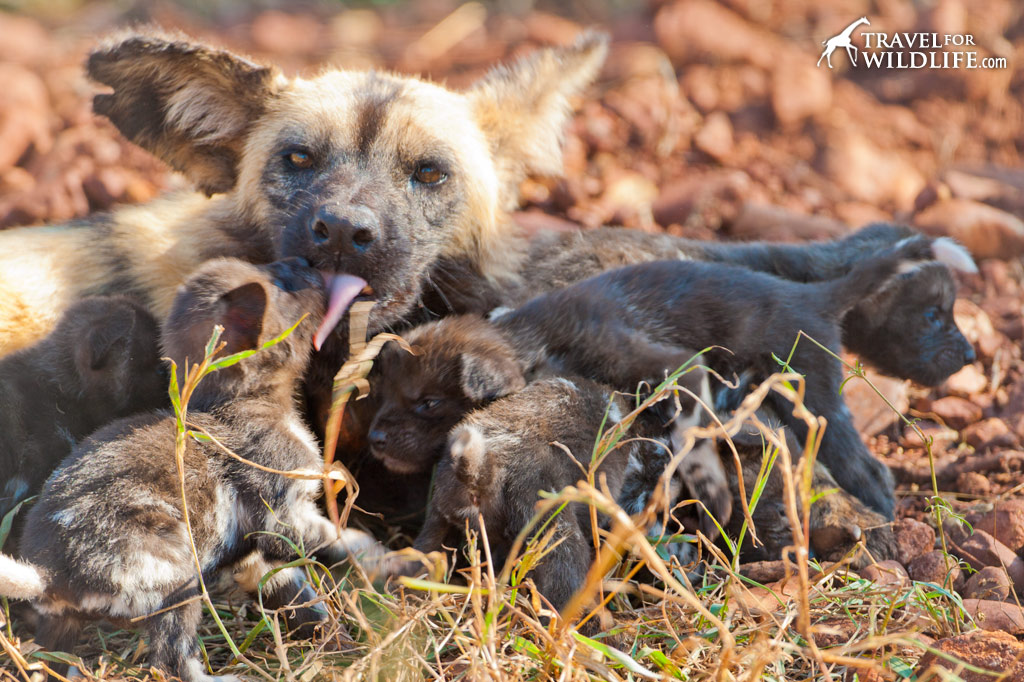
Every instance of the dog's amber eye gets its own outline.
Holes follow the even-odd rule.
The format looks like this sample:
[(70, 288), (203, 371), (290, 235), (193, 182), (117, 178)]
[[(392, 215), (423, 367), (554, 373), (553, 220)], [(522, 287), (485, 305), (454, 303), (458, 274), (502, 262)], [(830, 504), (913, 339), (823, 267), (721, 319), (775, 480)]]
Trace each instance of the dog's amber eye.
[(287, 155), (287, 162), (293, 167), (299, 169), (307, 169), (311, 167), (313, 163), (312, 157), (309, 153), (301, 151), (293, 151)]
[(435, 185), (443, 182), (447, 179), (448, 175), (434, 165), (428, 164), (423, 164), (416, 169), (413, 178), (419, 183), (429, 185)]

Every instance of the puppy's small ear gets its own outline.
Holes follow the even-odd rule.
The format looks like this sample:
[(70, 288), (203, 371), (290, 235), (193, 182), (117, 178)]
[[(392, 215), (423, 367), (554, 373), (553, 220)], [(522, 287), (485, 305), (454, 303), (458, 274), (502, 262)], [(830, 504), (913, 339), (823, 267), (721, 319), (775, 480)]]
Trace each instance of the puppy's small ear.
[(245, 137), (278, 89), (278, 75), (272, 68), (260, 65), (226, 51), (189, 41), (182, 36), (151, 32), (122, 34), (90, 54), (86, 65), (89, 77), (113, 88), (113, 93), (95, 95), (94, 111), (109, 118), (125, 137), (152, 153), (186, 176), (207, 194), (227, 191), (234, 187)]
[(451, 456), (454, 470), (459, 481), (475, 490), (482, 486), (486, 453), (485, 440), (482, 432), (475, 426), (471, 424), (456, 427), (452, 435), (449, 451)]
[(223, 353), (228, 354), (257, 348), (263, 327), (263, 321), (267, 303), (267, 295), (263, 286), (257, 282), (250, 282), (225, 293), (218, 301), (217, 323), (225, 328), (220, 340), (226, 343)]
[(498, 67), (474, 85), (469, 92), (477, 122), (489, 141), (502, 186), (504, 208), (512, 208), (518, 199), (518, 183), (529, 173), (557, 175), (562, 173), (562, 144), (564, 128), (570, 117), (570, 97), (579, 93), (593, 81), (605, 59), (608, 48), (608, 35), (588, 31), (580, 35), (574, 43), (565, 47), (541, 49), (508, 67)]
[(526, 384), (521, 368), (511, 358), (477, 355), (470, 353), (464, 353), (461, 358), (461, 386), (466, 396), (477, 402), (488, 402), (522, 389)]
[(978, 273), (978, 269), (970, 253), (965, 247), (948, 237), (940, 237), (932, 242), (932, 252), (935, 259), (951, 268), (962, 272), (974, 274)]
[(124, 330), (115, 328), (106, 323), (112, 321), (102, 321), (94, 325), (89, 329), (81, 343), (76, 348), (75, 355), (76, 365), (81, 376), (86, 376), (91, 372), (97, 372), (108, 367), (116, 350), (121, 348), (127, 336)]

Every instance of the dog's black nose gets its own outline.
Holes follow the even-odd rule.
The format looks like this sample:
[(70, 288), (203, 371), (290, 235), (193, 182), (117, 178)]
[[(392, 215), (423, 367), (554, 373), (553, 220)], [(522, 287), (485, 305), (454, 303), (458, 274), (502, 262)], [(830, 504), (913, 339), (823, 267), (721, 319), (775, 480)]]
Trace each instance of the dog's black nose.
[(964, 360), (965, 364), (973, 364), (976, 360), (976, 354), (974, 348), (969, 342), (965, 344), (964, 356)]
[(333, 250), (360, 253), (369, 249), (376, 240), (379, 230), (379, 222), (375, 213), (364, 205), (350, 205), (324, 204), (314, 211), (310, 219), (309, 228), (314, 244), (327, 246)]
[(373, 429), (369, 432), (368, 437), (370, 444), (374, 449), (381, 450), (386, 446), (387, 440), (386, 434), (384, 431), (377, 429)]

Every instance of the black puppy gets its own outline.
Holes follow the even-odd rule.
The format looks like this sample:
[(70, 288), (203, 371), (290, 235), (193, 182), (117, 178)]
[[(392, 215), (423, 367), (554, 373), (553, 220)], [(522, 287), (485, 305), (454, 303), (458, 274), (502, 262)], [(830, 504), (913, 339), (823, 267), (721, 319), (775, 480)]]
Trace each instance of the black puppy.
[(47, 477), (78, 441), (111, 420), (168, 405), (167, 368), (159, 353), (159, 330), (156, 320), (141, 306), (125, 297), (97, 297), (84, 299), (68, 309), (55, 329), (45, 339), (0, 361), (0, 518), (23, 499), (38, 492)]
[[(533, 239), (523, 260), (521, 286), (511, 287), (490, 282), (464, 262), (443, 262), (432, 279), (437, 291), (426, 301), (431, 310), (483, 314), (498, 306), (516, 307), (535, 295), (556, 290), (617, 267), (656, 260), (691, 260), (735, 265), (798, 282), (824, 281), (845, 276), (859, 263), (872, 259), (901, 241), (915, 236), (932, 244), (935, 263), (889, 282), (886, 293), (855, 305), (843, 319), (841, 344), (869, 364), (890, 375), (931, 386), (938, 384), (975, 358), (972, 348), (955, 330), (950, 309), (957, 288), (948, 268), (973, 274), (978, 271), (968, 252), (950, 239), (926, 237), (905, 226), (877, 223), (866, 227), (842, 239), (819, 243), (793, 244), (762, 242), (737, 243), (700, 241), (628, 229), (606, 228), (576, 232), (546, 232)], [(934, 307), (936, 323), (908, 313)]]
[[(36, 640), (47, 649), (68, 651), (74, 646), (84, 621), (91, 618), (128, 619), (146, 616), (151, 665), (188, 682), (208, 679), (198, 654), (196, 631), (203, 609), (197, 595), (196, 569), (185, 523), (175, 457), (175, 419), (167, 412), (156, 412), (110, 424), (76, 448), (52, 476), (28, 516), (21, 544), (24, 562), (0, 555), (0, 594), (30, 599), (42, 615)], [(201, 267), (180, 291), (164, 327), (163, 347), (183, 371), (184, 361), (200, 359), (214, 325), (223, 325), (224, 354), (256, 348), (310, 312), (311, 316), (290, 337), (240, 363), (207, 376), (192, 395), (187, 425), (193, 430), (205, 429), (234, 453), (258, 465), (280, 471), (322, 469), (323, 463), (314, 439), (300, 421), (294, 395), (309, 358), (313, 331), (323, 312), (322, 280), (319, 273), (293, 260), (258, 266), (231, 260), (214, 260)], [(295, 479), (262, 470), (228, 456), (213, 443), (187, 438), (184, 458), (186, 493), (196, 549), (205, 574), (242, 561), (246, 572), (260, 574), (295, 557), (291, 542), (332, 562), (372, 542), (356, 530), (339, 533), (317, 508), (320, 481)], [(267, 592), (301, 592), (296, 569), (286, 569), (268, 582)]]

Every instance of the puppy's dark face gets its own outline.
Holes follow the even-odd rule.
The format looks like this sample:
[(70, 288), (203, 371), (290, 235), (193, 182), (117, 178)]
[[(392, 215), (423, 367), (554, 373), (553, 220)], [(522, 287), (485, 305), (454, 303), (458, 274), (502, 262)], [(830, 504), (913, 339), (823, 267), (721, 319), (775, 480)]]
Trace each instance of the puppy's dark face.
[(220, 356), (258, 348), (267, 341), (279, 335), (308, 315), (288, 338), (242, 362), (208, 376), (199, 387), (205, 395), (225, 397), (225, 393), (236, 395), (255, 391), (292, 390), (295, 379), (305, 370), (311, 351), (313, 331), (323, 315), (322, 276), (299, 259), (288, 259), (260, 266), (233, 259), (218, 259), (205, 263), (180, 289), (164, 327), (162, 342), (166, 355), (177, 363), (180, 375), (184, 370), (186, 357), (192, 364), (204, 358), (204, 349), (216, 325), (224, 327), (220, 340), (225, 344)]
[(371, 389), (378, 400), (379, 408), (371, 424), (369, 438), (372, 453), (393, 471), (400, 473), (427, 471), (440, 459), (446, 449), (449, 431), (469, 412), (526, 385), (522, 370), (511, 348), (489, 324), (478, 318), (466, 316), (448, 318), (421, 326), (411, 331), (405, 338), (418, 351), (415, 355), (393, 345), (386, 348), (378, 360), (379, 373), (371, 381)]
[(60, 375), (56, 377), (62, 389), (85, 402), (100, 401), (111, 408), (111, 417), (121, 416), (132, 412), (149, 410), (163, 405), (167, 397), (167, 365), (160, 357), (160, 331), (156, 321), (142, 306), (127, 298), (100, 296), (83, 300), (68, 309), (53, 332), (53, 339), (62, 365), (55, 365)]
[(937, 385), (975, 359), (975, 352), (956, 324), (952, 313), (957, 287), (949, 269), (941, 263), (927, 263), (901, 276), (877, 296), (849, 312), (843, 322), (843, 335), (849, 349), (860, 354), (869, 352), (873, 364), (887, 374), (912, 380), (926, 386)]

